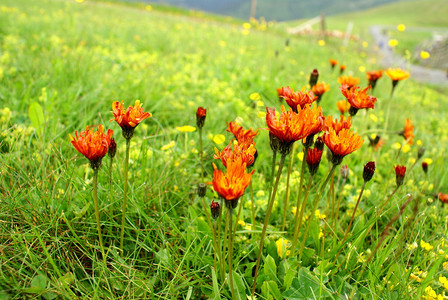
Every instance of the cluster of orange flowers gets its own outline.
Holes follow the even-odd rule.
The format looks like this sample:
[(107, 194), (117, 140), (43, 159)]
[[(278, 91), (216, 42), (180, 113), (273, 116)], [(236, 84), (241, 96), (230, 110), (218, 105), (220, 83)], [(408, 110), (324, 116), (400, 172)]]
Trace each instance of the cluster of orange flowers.
[(214, 171), (212, 184), (214, 189), (221, 197), (225, 199), (226, 207), (233, 208), (237, 207), (238, 200), (243, 194), (248, 185), (255, 170), (249, 172), (246, 170), (254, 164), (257, 156), (254, 139), (259, 133), (251, 129), (246, 130), (240, 125), (235, 122), (229, 122), (227, 130), (234, 135), (236, 140), (232, 140), (229, 145), (224, 148), (221, 152), (215, 148), (214, 159), (220, 159), (223, 165), (226, 169), (225, 173), (217, 168), (213, 162)]
[[(70, 135), (70, 139), (73, 146), (90, 161), (92, 169), (96, 170), (100, 167), (102, 158), (107, 154), (111, 146), (115, 147), (115, 142), (112, 137), (114, 131), (108, 129), (106, 135), (104, 132), (104, 125), (99, 125), (97, 131), (92, 130), (91, 127), (87, 126), (86, 131), (75, 132), (75, 137)], [(129, 106), (125, 111), (123, 108), (123, 102), (114, 101), (112, 105), (112, 112), (114, 116), (110, 121), (116, 121), (118, 125), (122, 128), (123, 136), (128, 139), (128, 138), (132, 137), (134, 129), (140, 122), (149, 117), (151, 117), (151, 114), (143, 111), (140, 101), (136, 100), (134, 106)]]

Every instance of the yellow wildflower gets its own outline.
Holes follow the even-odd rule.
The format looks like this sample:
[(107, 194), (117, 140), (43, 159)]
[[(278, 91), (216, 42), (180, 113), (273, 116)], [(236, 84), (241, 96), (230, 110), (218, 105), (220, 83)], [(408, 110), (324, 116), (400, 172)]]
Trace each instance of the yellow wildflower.
[(287, 249), (290, 245), (289, 246), (290, 241), (286, 239), (281, 238), (276, 241), (277, 251), (280, 258), (282, 258), (287, 255), (288, 255), (288, 253)]
[(181, 132), (194, 132), (196, 129), (197, 128), (192, 126), (187, 125), (180, 127), (176, 127), (177, 130)]
[(433, 246), (428, 243), (424, 242), (426, 241), (421, 240), (420, 245), (424, 250), (429, 251), (433, 249)]

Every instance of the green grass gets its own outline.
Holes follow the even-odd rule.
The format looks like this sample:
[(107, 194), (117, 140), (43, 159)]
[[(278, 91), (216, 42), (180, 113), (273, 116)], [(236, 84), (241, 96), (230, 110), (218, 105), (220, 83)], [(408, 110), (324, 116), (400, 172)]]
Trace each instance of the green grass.
[[(196, 193), (197, 183), (212, 180), (213, 147), (221, 149), (231, 140), (225, 124), (238, 118), (244, 127), (261, 128), (255, 143), (259, 154), (252, 179), (257, 223), (255, 229), (238, 224), (233, 259), (237, 291), (242, 295), (250, 293), (261, 225), (266, 212), (271, 153), (264, 115), (266, 105), (280, 109), (275, 88), (288, 85), (299, 89), (306, 85), (312, 68), (319, 68), (320, 79), (330, 84), (331, 90), (325, 94), (321, 103), (325, 115), (338, 115), (335, 102), (342, 99), (337, 82), (338, 72), (331, 73), (328, 60), (334, 58), (347, 65), (347, 72), (360, 77), (363, 87), (367, 84), (363, 70), (376, 69), (375, 58), (354, 42), (342, 50), (340, 41), (332, 38), (320, 47), (316, 38), (291, 38), (289, 48), (285, 48), (285, 36), (274, 29), (245, 31), (237, 21), (219, 22), (195, 15), (176, 15), (155, 9), (147, 11), (138, 7), (94, 2), (4, 0), (0, 6), (0, 156), (0, 299), (68, 298), (169, 299), (231, 298), (228, 285), (213, 268), (213, 243), (211, 229)], [(391, 83), (388, 78), (381, 78), (375, 90), (378, 101), (375, 110), (357, 113), (352, 128), (364, 137), (381, 129), (387, 106), (391, 103), (390, 133), (383, 135), (386, 143), (381, 151), (373, 151), (366, 140), (362, 148), (344, 159), (351, 171), (347, 184), (343, 188), (337, 174), (334, 181), (336, 197), (342, 195), (339, 230), (346, 228), (362, 181), (363, 164), (375, 159), (377, 170), (363, 197), (348, 241), (337, 258), (338, 269), (333, 262), (344, 232), (332, 234), (329, 226), (322, 253), (319, 232), (324, 230), (324, 221), (316, 218), (312, 222), (303, 262), (298, 262), (296, 257), (280, 257), (275, 243), (280, 238), (292, 240), (292, 202), (287, 210), (287, 231), (280, 231), (286, 172), (282, 176), (268, 231), (257, 289), (259, 299), (280, 299), (299, 294), (304, 298), (319, 294), (329, 299), (354, 294), (360, 298), (420, 298), (428, 285), (441, 294), (444, 288), (438, 282), (439, 275), (448, 276), (442, 265), (446, 258), (439, 250), (446, 251), (446, 209), (440, 201), (428, 204), (434, 193), (447, 191), (448, 186), (445, 172), (448, 135), (445, 114), (448, 97), (433, 88), (408, 80), (399, 83), (392, 101), (389, 97)], [(107, 268), (101, 262), (92, 197), (92, 174), (87, 160), (72, 147), (68, 135), (99, 123), (114, 130), (118, 148), (111, 188), (108, 176), (109, 160), (105, 158), (99, 174), (99, 192), (101, 221), (107, 255)], [(111, 102), (119, 100), (130, 106), (138, 98), (153, 116), (137, 127), (131, 145), (129, 203), (125, 233), (125, 256), (119, 256), (119, 234), (123, 190), (122, 171), (124, 156), (124, 140), (116, 123), (111, 121)], [(433, 159), (427, 177), (421, 171), (420, 162), (411, 170), (419, 145), (413, 145), (407, 153), (393, 148), (404, 139), (393, 133), (402, 130), (406, 118), (413, 120), (415, 137), (427, 149), (423, 159)], [(206, 176), (202, 179), (198, 153), (198, 133), (181, 133), (176, 127), (195, 124), (195, 113), (198, 105), (208, 108), (204, 131), (204, 144)], [(408, 194), (419, 200), (419, 208), (412, 224), (412, 203), (392, 226), (391, 231), (369, 266), (362, 262), (374, 248), (386, 224), (396, 213)], [(391, 200), (383, 216), (376, 219), (375, 210), (394, 189), (393, 164), (408, 165), (405, 184)], [(300, 165), (295, 163), (291, 177), (291, 202), (297, 198)], [(245, 193), (240, 220), (251, 224), (250, 192)], [(329, 170), (328, 161), (323, 160), (315, 182), (321, 182)], [(410, 275), (420, 270), (428, 273), (419, 283)], [(327, 196), (319, 204), (320, 213), (327, 212)], [(421, 239), (435, 247), (427, 251), (420, 246)], [(225, 135), (225, 142), (219, 145), (214, 142), (216, 135)], [(218, 199), (210, 187), (205, 200)], [(314, 185), (309, 198), (316, 196)], [(163, 151), (172, 141), (174, 147)]]

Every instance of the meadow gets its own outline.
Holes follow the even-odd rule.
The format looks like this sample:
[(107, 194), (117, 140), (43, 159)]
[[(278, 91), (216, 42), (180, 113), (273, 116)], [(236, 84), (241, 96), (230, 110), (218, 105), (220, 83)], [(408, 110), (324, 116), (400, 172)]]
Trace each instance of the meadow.
[[(296, 90), (309, 89), (310, 72), (318, 68), (319, 80), (331, 85), (320, 101), (323, 115), (339, 118), (340, 112), (335, 104), (345, 97), (339, 89), (339, 65), (346, 65), (345, 73), (360, 78), (360, 86), (367, 87), (366, 71), (378, 70), (376, 53), (367, 41), (351, 42), (344, 48), (340, 39), (313, 37), (289, 37), (274, 24), (241, 21), (142, 5), (132, 6), (99, 1), (3, 0), (0, 7), (0, 299), (247, 299), (251, 296), (257, 258), (271, 191), (273, 154), (266, 122), (266, 107), (281, 111), (277, 88), (289, 86)], [(385, 75), (379, 79), (373, 93), (377, 100), (374, 109), (360, 110), (352, 119), (351, 129), (364, 139), (364, 145), (346, 157), (331, 177), (327, 176), (332, 168), (325, 149), (319, 169), (310, 184), (308, 202), (298, 240), (305, 246), (298, 256), (292, 245), (297, 197), (302, 186), (308, 184), (308, 171), (300, 173), (304, 157), (302, 142), (296, 142), (293, 154), (286, 157), (268, 225), (255, 289), (256, 299), (420, 299), (444, 299), (448, 289), (447, 207), (439, 198), (448, 198), (448, 184), (445, 170), (448, 146), (447, 96), (437, 88), (415, 82), (410, 74), (410, 79), (400, 81), (391, 96), (392, 81)], [(197, 197), (198, 184), (212, 182), (214, 170), (212, 163), (225, 170), (214, 154), (233, 142), (233, 135), (226, 130), (231, 121), (259, 131), (254, 143), (258, 153), (250, 186), (241, 198), (232, 219), (235, 231), (232, 255), (226, 249), (226, 209), (221, 199), (222, 219), (210, 220), (210, 202), (221, 200), (210, 184), (204, 197)], [(94, 172), (87, 159), (74, 148), (69, 136), (100, 124), (113, 131), (118, 150), (112, 164), (106, 155), (98, 174), (99, 212), (105, 255), (101, 254), (92, 190)], [(124, 248), (119, 247), (124, 188), (126, 141), (112, 115), (112, 102), (122, 100), (126, 108), (137, 100), (141, 101), (144, 111), (153, 114), (138, 125), (130, 142), (128, 203), (124, 231)], [(203, 159), (200, 155), (199, 129), (195, 120), (198, 106), (208, 109), (202, 133)], [(413, 123), (413, 145), (401, 135), (407, 118)], [(376, 166), (372, 179), (367, 183), (363, 178), (364, 165), (373, 160)], [(397, 187), (395, 169), (398, 164), (407, 168), (403, 184)], [(229, 284), (228, 256), (231, 260), (233, 285)], [(340, 171), (341, 165), (347, 165), (349, 172), (346, 179)], [(383, 143), (371, 145), (370, 140), (380, 135)], [(213, 236), (220, 227), (221, 240), (216, 244)], [(336, 201), (341, 203), (336, 218), (333, 208)], [(333, 71), (329, 59), (339, 60)], [(426, 173), (422, 168), (423, 161), (429, 167)]]

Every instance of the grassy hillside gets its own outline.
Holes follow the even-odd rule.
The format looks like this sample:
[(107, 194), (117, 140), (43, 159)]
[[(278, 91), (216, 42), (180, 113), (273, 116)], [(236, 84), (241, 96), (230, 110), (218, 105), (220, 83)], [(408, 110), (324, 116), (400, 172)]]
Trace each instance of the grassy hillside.
[[(272, 154), (266, 122), (266, 106), (281, 110), (276, 89), (287, 85), (299, 90), (308, 85), (310, 71), (319, 69), (319, 79), (331, 85), (320, 103), (324, 116), (340, 116), (335, 103), (343, 98), (338, 85), (339, 69), (331, 70), (328, 59), (333, 58), (347, 66), (346, 73), (359, 77), (361, 86), (367, 86), (365, 71), (377, 69), (376, 57), (360, 45), (354, 43), (341, 49), (341, 40), (291, 37), (286, 47), (285, 35), (271, 29), (259, 30), (252, 25), (194, 14), (104, 2), (3, 0), (0, 6), (0, 238), (0, 299), (230, 299), (227, 257), (233, 267), (236, 299), (250, 295), (263, 225), (268, 209)], [(303, 244), (303, 258), (290, 253), (294, 230), (294, 210), (299, 193), (302, 153), (302, 144), (297, 141), (290, 170), (290, 198), (285, 207), (289, 155), (283, 170), (267, 232), (259, 276), (255, 286), (258, 299), (287, 299), (356, 297), (413, 298), (444, 293), (439, 277), (448, 277), (445, 264), (447, 209), (435, 194), (448, 192), (448, 183), (445, 172), (448, 146), (447, 96), (430, 87), (415, 82), (411, 79), (399, 82), (391, 98), (391, 81), (385, 76), (378, 81), (374, 94), (378, 99), (374, 109), (358, 111), (351, 128), (366, 140), (361, 148), (343, 159), (350, 169), (348, 180), (343, 180), (338, 169), (325, 192), (318, 192), (332, 166), (325, 158), (309, 187), (309, 200), (299, 237)], [(258, 154), (251, 183), (231, 221), (236, 224), (233, 257), (223, 247), (226, 230), (224, 208), (222, 220), (212, 222), (208, 217), (210, 200), (221, 201), (209, 185), (203, 200), (196, 196), (198, 183), (209, 182), (213, 179), (212, 161), (223, 171), (223, 165), (213, 157), (215, 147), (221, 150), (234, 138), (225, 128), (234, 119), (246, 128), (260, 129), (255, 144)], [(113, 130), (118, 152), (110, 170), (110, 158), (105, 156), (98, 178), (99, 215), (95, 211), (92, 188), (95, 180), (87, 159), (73, 147), (68, 136), (100, 124)], [(119, 243), (125, 181), (126, 142), (111, 112), (113, 101), (124, 101), (125, 108), (140, 99), (144, 110), (153, 114), (138, 126), (130, 143), (128, 206), (125, 221), (123, 255)], [(203, 137), (204, 160), (199, 159), (199, 129), (195, 127), (197, 106), (208, 108)], [(355, 204), (361, 192), (364, 165), (369, 161), (376, 161), (376, 174), (367, 185), (355, 215)], [(413, 122), (415, 144), (409, 145), (399, 134), (408, 118)], [(398, 189), (393, 166), (399, 164), (408, 167), (404, 184)], [(385, 143), (378, 151), (369, 146), (368, 138), (373, 134), (380, 134)], [(98, 216), (106, 251), (104, 259), (98, 237)], [(340, 199), (339, 218), (329, 210)], [(222, 243), (214, 243), (214, 227), (221, 233)], [(413, 200), (400, 216), (400, 206), (409, 199)], [(426, 175), (420, 166), (423, 159), (430, 165)], [(349, 227), (351, 215), (356, 216), (346, 238), (343, 231)], [(417, 161), (419, 147), (426, 147), (426, 153)], [(223, 257), (215, 260), (214, 255), (222, 249)], [(305, 225), (309, 226), (309, 236), (305, 237)], [(389, 111), (388, 129), (384, 128)]]

